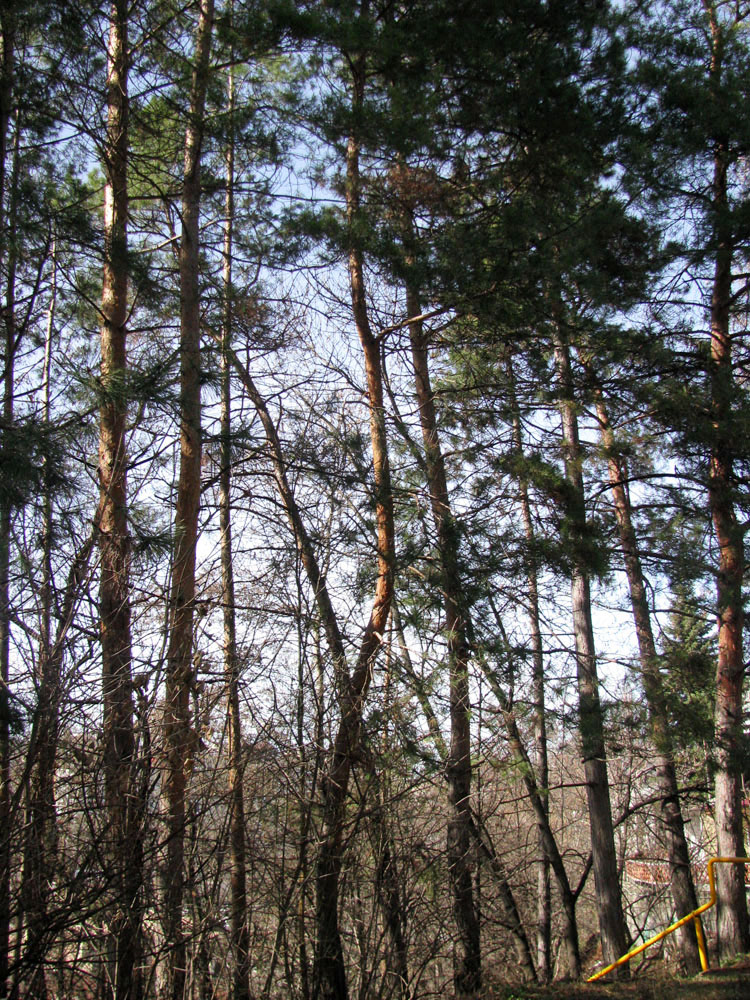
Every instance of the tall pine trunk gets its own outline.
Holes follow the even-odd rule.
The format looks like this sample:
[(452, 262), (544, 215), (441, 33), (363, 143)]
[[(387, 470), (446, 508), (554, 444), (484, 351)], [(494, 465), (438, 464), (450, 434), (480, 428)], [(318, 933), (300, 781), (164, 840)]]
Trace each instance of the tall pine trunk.
[(612, 820), (602, 711), (600, 701), (591, 607), (590, 584), (587, 566), (578, 549), (586, 535), (585, 499), (576, 404), (572, 382), (569, 347), (560, 332), (555, 347), (555, 358), (558, 372), (563, 439), (563, 454), (565, 474), (569, 487), (567, 516), (574, 548), (572, 555), (571, 591), (579, 708), (579, 726), (588, 808), (595, 886), (596, 903), (604, 963), (612, 963), (627, 951), (627, 934), (623, 911)]
[[(518, 477), (519, 495), (522, 521), (527, 548), (526, 563), (526, 576), (528, 591), (528, 613), (532, 662), (533, 717), (534, 731), (534, 773), (537, 790), (541, 792), (538, 805), (537, 838), (539, 857), (537, 864), (537, 970), (542, 982), (548, 982), (552, 974), (551, 943), (551, 902), (549, 836), (550, 836), (548, 798), (549, 778), (545, 692), (544, 655), (540, 618), (538, 573), (535, 552), (536, 539), (529, 494), (529, 485), (526, 475), (520, 473)], [(574, 901), (566, 875), (560, 884), (558, 880), (566, 917), (564, 938), (568, 957), (569, 974), (577, 979), (580, 974), (580, 960)], [(523, 437), (512, 362), (510, 357), (506, 364), (512, 413), (513, 447), (519, 458), (523, 460)]]
[[(316, 942), (313, 993), (316, 1000), (347, 1000), (348, 988), (338, 917), (339, 887), (343, 854), (346, 800), (350, 775), (360, 736), (363, 708), (372, 677), (374, 664), (388, 620), (393, 594), (395, 542), (392, 494), (383, 398), (383, 380), (379, 344), (370, 327), (365, 287), (363, 255), (356, 243), (356, 225), (360, 208), (359, 143), (353, 134), (348, 140), (346, 159), (346, 211), (352, 245), (348, 257), (352, 309), (355, 325), (363, 352), (369, 409), (376, 526), (377, 576), (370, 618), (363, 635), (354, 672), (338, 678), (340, 718), (329, 765), (322, 779), (322, 828), (316, 868)], [(361, 112), (365, 83), (365, 60), (361, 54), (350, 60), (354, 112)]]
[[(220, 506), (221, 567), (224, 640), (223, 645), (224, 670), (227, 693), (226, 709), (229, 798), (229, 823), (231, 922), (233, 1000), (250, 1000), (249, 971), (249, 939), (247, 917), (245, 828), (243, 781), (242, 737), (239, 695), (239, 667), (236, 642), (235, 599), (231, 523), (231, 369), (227, 350), (231, 342), (232, 320), (232, 267), (234, 212), (234, 137), (230, 121), (230, 135), (226, 153), (225, 231), (223, 257), (224, 308), (222, 339)], [(230, 66), (228, 89), (229, 115), (234, 113), (234, 89), (233, 74)]]
[(162, 790), (167, 816), (166, 864), (164, 870), (164, 928), (167, 950), (166, 1000), (183, 1000), (186, 982), (186, 945), (182, 925), (185, 882), (185, 838), (187, 778), (193, 739), (190, 715), (190, 693), (193, 682), (193, 621), (195, 590), (196, 551), (201, 487), (201, 389), (199, 260), (200, 165), (204, 126), (204, 113), (213, 23), (213, 0), (200, 0), (185, 148), (182, 196), (182, 223), (179, 258), (180, 312), (180, 461), (174, 524), (174, 552), (170, 594), (170, 630), (167, 657), (165, 708), (165, 762)]
[[(11, 620), (10, 587), (12, 506), (7, 493), (0, 504), (0, 997), (7, 996), (10, 948), (12, 835), (11, 824), (11, 777), (10, 624)], [(19, 124), (17, 115), (8, 210), (5, 216), (5, 203), (0, 200), (0, 262), (4, 262), (7, 276), (2, 307), (4, 338), (3, 403), (2, 412), (2, 449), (6, 448), (14, 430), (15, 412), (15, 368), (18, 332), (16, 326), (16, 278), (18, 259), (15, 245), (18, 198), (19, 145)], [(4, 198), (6, 151), (4, 134), (2, 154), (3, 158), (0, 179), (0, 199)], [(6, 135), (9, 123), (3, 107), (2, 128)], [(12, 99), (12, 78), (9, 93), (3, 95), (3, 101)], [(5, 56), (10, 62), (10, 73), (13, 65), (11, 49)], [(9, 467), (12, 460), (6, 459)]]
[[(734, 499), (735, 484), (732, 418), (734, 385), (730, 315), (733, 251), (733, 238), (729, 216), (728, 185), (729, 137), (721, 137), (715, 142), (711, 197), (714, 228), (715, 261), (710, 311), (711, 333), (709, 372), (710, 376), (712, 436), (708, 482), (709, 505), (719, 552), (717, 584), (718, 649), (715, 714), (715, 817), (718, 851), (721, 856), (741, 856), (745, 854), (741, 800), (743, 721), (742, 693), (744, 676), (742, 583), (744, 571), (744, 530), (737, 517)], [(750, 950), (750, 933), (743, 866), (719, 864), (717, 874), (719, 952), (726, 957)], [(711, 31), (710, 93), (717, 104), (720, 99), (717, 93), (722, 74), (723, 34), (714, 0), (703, 0)]]
[[(671, 879), (671, 891), (677, 918), (684, 916), (698, 906), (691, 870), (689, 851), (685, 835), (671, 735), (662, 680), (660, 672), (639, 548), (632, 517), (625, 464), (617, 445), (601, 390), (596, 387), (596, 412), (607, 460), (609, 479), (627, 578), (638, 645), (642, 679), (648, 705), (651, 737), (655, 752), (654, 763), (659, 791), (662, 795), (661, 814), (666, 840)], [(676, 931), (684, 971), (691, 975), (699, 972), (700, 966), (696, 936), (691, 923)]]
[(137, 969), (139, 955), (140, 917), (141, 848), (132, 785), (134, 774), (134, 751), (129, 574), (130, 546), (127, 511), (127, 455), (126, 451), (127, 387), (126, 333), (128, 276), (127, 245), (128, 79), (127, 2), (117, 0), (112, 4), (108, 52), (107, 94), (108, 100), (107, 139), (104, 152), (105, 186), (104, 223), (105, 249), (101, 316), (101, 397), (99, 441), (99, 516), (100, 584), (99, 604), (102, 665), (104, 779), (108, 826), (106, 873), (111, 886), (108, 919), (107, 980), (114, 1000), (131, 1000), (140, 994)]
[[(457, 526), (452, 513), (429, 373), (428, 350), (422, 322), (414, 319), (409, 325), (410, 342), (432, 515), (437, 537), (448, 653), (450, 694), (449, 702), (451, 733), (446, 768), (448, 787), (448, 806), (447, 852), (454, 918), (458, 933), (454, 949), (454, 989), (458, 997), (474, 995), (481, 987), (480, 927), (473, 895), (471, 817), (471, 784), (472, 780), (469, 677), (468, 671), (467, 610), (464, 606), (463, 589), (460, 575)], [(418, 296), (412, 288), (407, 288), (407, 316), (418, 317), (421, 313)]]

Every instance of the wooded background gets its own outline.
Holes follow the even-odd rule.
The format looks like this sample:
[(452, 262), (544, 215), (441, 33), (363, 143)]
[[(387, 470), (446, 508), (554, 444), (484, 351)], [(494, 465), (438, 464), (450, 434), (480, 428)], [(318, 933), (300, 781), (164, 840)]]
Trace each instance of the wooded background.
[[(695, 865), (711, 854), (744, 856), (750, 756), (743, 716), (745, 538), (749, 504), (750, 6), (742, 0), (406, 0), (113, 0), (5, 0), (0, 11), (0, 277), (3, 404), (0, 437), (0, 997), (201, 1000), (475, 997), (497, 984), (580, 976), (705, 899)], [(721, 865), (711, 945), (721, 959), (750, 949), (743, 868)], [(683, 973), (699, 969), (694, 931), (686, 928), (668, 956)], [(659, 886), (625, 878), (627, 858), (662, 862)]]

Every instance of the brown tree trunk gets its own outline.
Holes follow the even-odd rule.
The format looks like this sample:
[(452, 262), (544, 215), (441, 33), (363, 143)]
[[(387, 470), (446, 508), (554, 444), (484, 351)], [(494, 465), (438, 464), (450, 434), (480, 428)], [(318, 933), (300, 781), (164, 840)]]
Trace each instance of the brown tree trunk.
[(180, 462), (175, 513), (174, 552), (170, 594), (170, 632), (168, 645), (165, 704), (165, 763), (161, 789), (167, 815), (167, 855), (164, 870), (164, 931), (168, 950), (165, 1000), (183, 1000), (186, 978), (186, 947), (182, 924), (185, 880), (185, 833), (187, 777), (193, 740), (190, 715), (190, 692), (193, 682), (193, 623), (197, 534), (201, 486), (201, 385), (199, 271), (199, 221), (201, 186), (200, 172), (205, 102), (213, 24), (213, 0), (200, 0), (188, 121), (186, 132), (182, 200), (182, 225), (179, 256), (180, 309)]
[[(308, 755), (311, 751), (317, 761), (313, 766), (313, 775), (317, 770), (322, 742), (321, 728), (317, 725), (315, 737), (311, 745), (305, 729), (305, 698), (303, 618), (303, 596), (300, 564), (295, 569), (297, 592), (297, 639), (298, 659), (297, 666), (296, 733), (299, 768), (298, 801), (305, 804), (300, 808), (299, 821), (299, 855), (293, 872), (287, 879), (284, 897), (279, 907), (279, 914), (271, 958), (267, 965), (264, 985), (259, 995), (261, 1000), (269, 1000), (277, 964), (287, 937), (287, 929), (296, 895), (296, 924), (298, 931), (299, 953), (299, 992), (302, 1000), (310, 1000), (309, 967), (306, 938), (306, 890), (308, 878), (308, 852), (313, 811), (312, 807), (315, 779), (308, 785)], [(320, 651), (318, 643), (317, 657), (320, 664)]]
[[(711, 194), (712, 212), (716, 220), (714, 238), (716, 249), (711, 305), (710, 384), (713, 433), (708, 480), (708, 498), (719, 554), (717, 584), (718, 650), (715, 714), (715, 813), (718, 853), (723, 856), (745, 856), (741, 799), (743, 720), (743, 622), (742, 583), (744, 571), (743, 527), (738, 521), (734, 499), (734, 446), (731, 420), (734, 390), (730, 320), (733, 244), (729, 223), (728, 182), (729, 142), (724, 137), (714, 144), (714, 168)], [(750, 935), (743, 866), (719, 864), (716, 876), (718, 903), (718, 933), (720, 954), (727, 957), (750, 950)], [(703, 0), (711, 31), (710, 87), (713, 100), (719, 102), (718, 88), (722, 73), (723, 31), (713, 0)]]
[[(488, 864), (497, 886), (504, 925), (512, 935), (514, 948), (519, 965), (528, 981), (534, 981), (536, 977), (532, 952), (504, 864), (486, 835), (486, 831), (479, 828), (473, 810), (469, 820), (469, 831), (475, 848)], [(437, 716), (433, 708), (423, 682), (418, 676), (412, 665), (397, 606), (394, 601), (393, 610), (393, 620), (400, 646), (400, 658), (426, 719), (431, 738), (442, 762), (447, 762), (449, 749), (443, 737)]]
[[(642, 677), (649, 710), (650, 731), (655, 753), (654, 760), (658, 787), (663, 796), (661, 807), (671, 878), (671, 891), (677, 919), (697, 908), (698, 904), (691, 872), (689, 850), (685, 836), (669, 721), (659, 666), (638, 542), (632, 519), (625, 464), (618, 449), (601, 390), (596, 386), (596, 412), (607, 460), (609, 478), (625, 566), (638, 645)], [(689, 923), (676, 932), (684, 971), (687, 975), (695, 975), (701, 967), (694, 928)], [(586, 365), (588, 375), (592, 378), (590, 366)]]
[[(526, 562), (528, 594), (528, 611), (532, 660), (532, 675), (535, 757), (533, 775), (540, 791), (539, 807), (543, 813), (543, 819), (535, 807), (538, 817), (537, 829), (539, 853), (537, 872), (537, 967), (540, 980), (547, 983), (552, 976), (551, 937), (550, 856), (547, 845), (551, 830), (549, 826), (548, 789), (549, 784), (545, 696), (544, 655), (540, 619), (537, 564), (534, 554), (535, 536), (527, 479), (522, 473), (518, 479), (522, 520), (528, 551)], [(566, 875), (561, 882), (557, 871), (565, 918), (564, 938), (568, 957), (569, 974), (574, 978), (580, 977), (580, 960), (574, 899)], [(515, 388), (515, 378), (511, 358), (506, 362), (512, 411), (513, 445), (519, 457), (523, 457), (523, 442), (521, 422)]]
[[(369, 688), (375, 658), (380, 648), (393, 596), (394, 531), (393, 508), (384, 413), (379, 345), (370, 328), (366, 302), (362, 257), (358, 249), (351, 250), (349, 261), (353, 314), (364, 354), (369, 404), (376, 515), (377, 578), (370, 617), (362, 637), (354, 671), (349, 673), (343, 639), (325, 580), (288, 479), (282, 445), (270, 413), (251, 376), (231, 348), (227, 352), (261, 419), (269, 448), (277, 489), (294, 535), (296, 546), (315, 598), (333, 660), (340, 718), (328, 766), (322, 778), (322, 826), (316, 866), (316, 940), (312, 992), (316, 1000), (347, 1000), (348, 990), (338, 918), (339, 881), (342, 861), (346, 798), (353, 760), (359, 743), (363, 707)], [(358, 148), (350, 139), (347, 158), (348, 193), (347, 202), (351, 221), (359, 199)]]
[[(44, 966), (44, 939), (47, 922), (46, 886), (54, 865), (56, 812), (53, 777), (56, 754), (59, 698), (59, 666), (52, 657), (52, 502), (50, 461), (47, 456), (44, 461), (44, 490), (43, 503), (41, 603), (37, 682), (38, 697), (35, 721), (36, 730), (29, 742), (27, 767), (30, 773), (27, 799), (21, 901), (16, 952), (17, 960), (21, 955), (22, 938), (40, 958), (35, 968), (26, 978), (30, 992), (41, 1000), (46, 1000), (47, 990)], [(57, 259), (55, 245), (53, 241), (50, 304), (48, 310), (43, 377), (43, 412), (45, 429), (49, 432), (51, 411), (51, 364), (57, 285)]]
[(23, 948), (19, 946), (16, 979), (25, 979), (27, 995), (42, 1000), (47, 994), (44, 962), (54, 937), (47, 915), (47, 884), (54, 876), (57, 846), (56, 809), (54, 781), (57, 758), (62, 669), (66, 638), (74, 617), (78, 601), (87, 589), (90, 558), (98, 537), (99, 509), (97, 509), (91, 534), (76, 553), (69, 571), (58, 614), (54, 640), (47, 641), (41, 655), (38, 701), (38, 707), (29, 743), (27, 765), (29, 786), (26, 822), (22, 892), (25, 921)]
[[(586, 787), (595, 881), (595, 892), (604, 963), (613, 962), (627, 951), (627, 934), (622, 905), (612, 819), (602, 712), (600, 703), (588, 571), (579, 553), (574, 549), (572, 556), (571, 590), (579, 704), (579, 725)], [(559, 381), (565, 475), (570, 488), (569, 506), (567, 512), (573, 545), (579, 545), (586, 535), (586, 523), (582, 460), (568, 346), (560, 336), (554, 349)]]
[(549, 813), (543, 788), (540, 790), (530, 758), (520, 735), (514, 710), (494, 673), (481, 661), (484, 672), (499, 703), (508, 737), (509, 748), (520, 765), (529, 800), (535, 816), (541, 847), (555, 876), (562, 905), (563, 930), (562, 937), (566, 949), (569, 974), (576, 978), (580, 975), (581, 969), (576, 911), (576, 895), (571, 888), (561, 852), (549, 822)]
[(7, 167), (8, 159), (8, 140), (10, 125), (14, 110), (16, 77), (15, 73), (16, 51), (16, 14), (17, 0), (7, 0), (0, 10), (0, 202), (0, 271), (4, 270), (5, 258), (9, 244), (8, 221), (5, 216)]
[[(392, 750), (394, 736), (389, 721), (392, 717), (393, 705), (391, 695), (393, 672), (393, 634), (389, 630), (382, 704), (383, 710), (383, 724), (377, 738), (378, 745), (377, 754), (365, 745), (364, 751), (368, 772), (367, 778), (369, 809), (369, 837), (375, 863), (375, 892), (383, 918), (388, 939), (388, 944), (384, 966), (384, 989), (396, 991), (402, 1000), (410, 999), (407, 937), (408, 909), (401, 879), (401, 871), (397, 859), (397, 846), (393, 838), (391, 813), (395, 805), (390, 795), (390, 779), (387, 762)], [(390, 620), (392, 626), (394, 605), (392, 604)]]
[[(354, 756), (359, 742), (363, 707), (370, 683), (374, 664), (388, 620), (393, 593), (395, 544), (392, 495), (383, 399), (383, 383), (379, 344), (371, 330), (367, 306), (362, 253), (356, 245), (356, 223), (360, 205), (359, 147), (355, 136), (349, 136), (346, 158), (346, 205), (349, 230), (354, 243), (349, 253), (349, 273), (353, 317), (363, 351), (369, 408), (375, 500), (377, 576), (371, 614), (362, 638), (356, 664), (351, 676), (341, 678), (339, 685), (340, 720), (328, 768), (322, 779), (322, 829), (317, 861), (316, 930), (313, 995), (318, 1000), (346, 1000), (348, 992), (338, 917), (339, 882), (342, 862), (346, 796)], [(364, 57), (359, 55), (351, 60), (354, 111), (361, 109), (365, 82)]]
[[(417, 320), (408, 324), (417, 398), (425, 453), (425, 465), (441, 566), (441, 584), (449, 660), (451, 740), (446, 766), (449, 809), (447, 839), (447, 853), (454, 914), (458, 935), (454, 950), (454, 989), (458, 997), (476, 994), (481, 987), (480, 927), (473, 896), (471, 845), (471, 781), (472, 777), (469, 678), (468, 670), (467, 613), (462, 596), (463, 590), (460, 576), (457, 526), (452, 513), (429, 373), (428, 350), (422, 322)], [(407, 315), (413, 317), (421, 315), (420, 303), (414, 289), (407, 290)]]
[(106, 181), (104, 211), (105, 251), (102, 298), (101, 353), (102, 402), (100, 412), (99, 459), (100, 512), (99, 541), (101, 572), (99, 602), (102, 667), (103, 729), (105, 798), (108, 816), (107, 877), (111, 884), (111, 903), (108, 915), (108, 982), (115, 1000), (130, 1000), (139, 994), (137, 975), (140, 929), (141, 848), (132, 792), (134, 747), (129, 576), (130, 546), (127, 513), (126, 441), (127, 397), (126, 323), (128, 312), (127, 216), (128, 98), (127, 2), (115, 0), (111, 12), (107, 74), (108, 115), (104, 167)]
[[(231, 392), (230, 365), (227, 349), (231, 341), (232, 319), (232, 269), (234, 205), (234, 137), (231, 133), (226, 153), (226, 178), (224, 258), (223, 264), (224, 298), (221, 404), (220, 522), (223, 620), (224, 630), (223, 656), (227, 691), (227, 708), (229, 807), (230, 880), (231, 892), (231, 935), (233, 958), (233, 1000), (250, 1000), (249, 969), (249, 941), (247, 917), (246, 871), (242, 741), (239, 695), (239, 667), (236, 645), (235, 597), (232, 552), (231, 517)], [(229, 114), (233, 115), (234, 101), (233, 74), (229, 69)]]
[[(7, 996), (10, 946), (12, 834), (11, 825), (10, 662), (10, 547), (12, 512), (10, 500), (6, 497), (0, 506), (0, 998)], [(0, 264), (5, 260), (7, 276), (2, 314), (4, 330), (3, 411), (2, 423), (3, 443), (13, 431), (15, 399), (15, 358), (17, 347), (16, 308), (16, 283), (17, 255), (12, 243), (15, 236), (18, 193), (19, 147), (19, 125), (17, 120), (9, 208), (6, 219), (4, 212), (5, 202), (0, 200)], [(4, 198), (7, 148), (7, 136), (13, 93), (14, 37), (3, 22), (4, 61), (0, 111), (1, 121), (0, 199)]]
[[(408, 965), (407, 932), (407, 907), (402, 888), (399, 868), (396, 862), (395, 847), (389, 823), (386, 787), (387, 779), (385, 775), (378, 772), (375, 756), (369, 749), (365, 748), (368, 771), (368, 798), (371, 804), (368, 810), (369, 836), (375, 867), (375, 893), (383, 918), (388, 939), (388, 946), (385, 963), (385, 977), (384, 988), (389, 994), (392, 990), (403, 1000), (409, 1000), (410, 995)], [(387, 732), (382, 743), (387, 754), (389, 748), (386, 742), (388, 738)]]

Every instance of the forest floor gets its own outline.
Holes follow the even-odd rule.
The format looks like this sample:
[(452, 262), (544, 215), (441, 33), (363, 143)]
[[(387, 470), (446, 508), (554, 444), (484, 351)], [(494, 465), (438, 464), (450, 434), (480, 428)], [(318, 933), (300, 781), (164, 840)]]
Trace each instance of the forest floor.
[(678, 979), (662, 972), (636, 975), (627, 982), (617, 983), (602, 982), (588, 983), (557, 983), (548, 987), (517, 986), (501, 990), (486, 1000), (750, 1000), (750, 960), (746, 960), (729, 967), (714, 970), (691, 979)]

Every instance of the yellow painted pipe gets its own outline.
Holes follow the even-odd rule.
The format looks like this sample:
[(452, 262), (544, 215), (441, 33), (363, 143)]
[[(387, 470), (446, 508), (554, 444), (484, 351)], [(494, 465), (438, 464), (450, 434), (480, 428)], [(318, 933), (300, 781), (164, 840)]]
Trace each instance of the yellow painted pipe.
[(702, 925), (701, 917), (697, 914), (694, 918), (695, 929), (699, 953), (702, 971), (707, 972), (709, 968), (706, 943)]
[(710, 891), (710, 897), (709, 901), (665, 929), (589, 978), (586, 982), (592, 982), (601, 978), (617, 967), (627, 962), (633, 957), (639, 954), (690, 921), (694, 921), (697, 941), (702, 969), (704, 972), (708, 971), (707, 951), (700, 916), (716, 904), (716, 895), (713, 866), (717, 863), (737, 863), (750, 864), (750, 858), (736, 857), (713, 857), (708, 860), (707, 868)]

